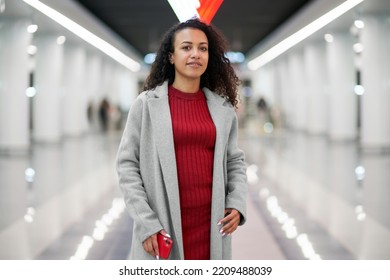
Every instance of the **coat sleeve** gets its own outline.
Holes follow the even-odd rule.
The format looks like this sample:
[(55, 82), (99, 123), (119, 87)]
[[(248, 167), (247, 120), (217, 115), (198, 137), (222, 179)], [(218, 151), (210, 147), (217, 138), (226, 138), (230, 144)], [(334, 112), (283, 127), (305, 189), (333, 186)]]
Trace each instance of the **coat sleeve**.
[(148, 197), (144, 186), (140, 169), (140, 143), (142, 122), (144, 111), (142, 98), (138, 97), (133, 104), (130, 109), (126, 124), (119, 147), (117, 157), (117, 169), (119, 180), (119, 186), (123, 194), (126, 206), (129, 213), (134, 222), (134, 235), (142, 242), (150, 236), (159, 231), (163, 228), (156, 214), (151, 208), (148, 201)]
[(246, 210), (247, 188), (246, 166), (244, 153), (238, 146), (238, 123), (236, 113), (232, 113), (234, 114), (230, 132), (227, 145), (226, 161), (227, 181), (227, 185), (226, 208), (233, 208), (237, 210), (241, 213), (241, 218), (240, 225), (244, 224), (246, 220)]

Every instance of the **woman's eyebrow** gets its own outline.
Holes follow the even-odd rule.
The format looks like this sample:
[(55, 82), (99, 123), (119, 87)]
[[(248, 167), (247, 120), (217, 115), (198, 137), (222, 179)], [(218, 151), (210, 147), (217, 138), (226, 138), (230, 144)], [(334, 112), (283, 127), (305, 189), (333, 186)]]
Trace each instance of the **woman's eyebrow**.
[[(179, 44), (193, 44), (193, 42), (189, 41), (184, 41)], [(208, 46), (208, 42), (201, 42), (198, 44), (207, 44)]]

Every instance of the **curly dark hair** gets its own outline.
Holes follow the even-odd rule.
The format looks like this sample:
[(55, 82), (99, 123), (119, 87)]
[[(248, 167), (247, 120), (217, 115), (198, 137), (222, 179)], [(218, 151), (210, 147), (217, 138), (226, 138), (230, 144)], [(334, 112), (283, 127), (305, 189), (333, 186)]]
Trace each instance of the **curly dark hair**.
[(154, 62), (151, 67), (151, 71), (144, 84), (144, 90), (148, 90), (153, 89), (157, 86), (163, 84), (167, 79), (169, 85), (173, 84), (175, 77), (175, 67), (169, 62), (170, 54), (174, 52), (174, 39), (177, 32), (186, 28), (193, 28), (198, 29), (204, 32), (208, 40), (209, 48), (209, 59), (207, 68), (201, 77), (200, 88), (206, 87), (226, 99), (236, 108), (238, 101), (237, 96), (238, 86), (240, 82), (233, 69), (228, 58), (225, 55), (227, 48), (227, 44), (222, 34), (213, 26), (206, 24), (195, 18), (182, 23), (180, 23), (170, 28), (163, 38)]

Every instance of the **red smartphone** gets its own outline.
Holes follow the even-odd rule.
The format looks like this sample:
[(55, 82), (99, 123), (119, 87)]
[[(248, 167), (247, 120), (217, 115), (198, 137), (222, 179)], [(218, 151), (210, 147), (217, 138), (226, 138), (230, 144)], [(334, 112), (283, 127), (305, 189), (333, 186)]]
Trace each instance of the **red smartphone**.
[(173, 243), (173, 241), (170, 237), (169, 235), (164, 235), (159, 232), (157, 235), (157, 239), (159, 250), (159, 257), (166, 259), (168, 259)]

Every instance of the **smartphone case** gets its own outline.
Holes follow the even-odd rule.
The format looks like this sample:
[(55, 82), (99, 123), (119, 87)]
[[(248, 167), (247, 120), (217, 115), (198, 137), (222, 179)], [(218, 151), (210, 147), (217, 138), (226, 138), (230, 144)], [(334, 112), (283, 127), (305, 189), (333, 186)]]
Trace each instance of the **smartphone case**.
[(157, 235), (157, 239), (159, 250), (159, 257), (161, 258), (168, 259), (173, 243), (173, 240), (168, 236), (164, 236), (163, 234), (159, 233)]

